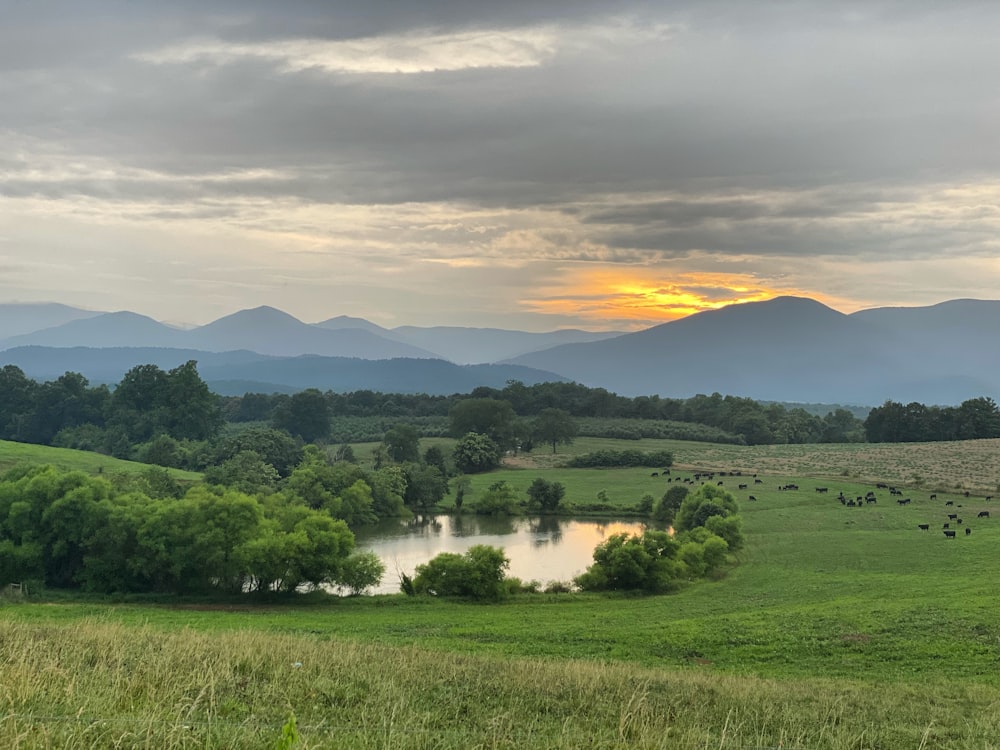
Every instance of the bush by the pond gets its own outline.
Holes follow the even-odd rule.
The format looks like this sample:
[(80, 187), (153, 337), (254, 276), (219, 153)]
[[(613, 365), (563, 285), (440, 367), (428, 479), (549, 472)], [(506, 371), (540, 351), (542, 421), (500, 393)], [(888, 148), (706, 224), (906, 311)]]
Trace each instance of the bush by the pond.
[(504, 576), (510, 564), (502, 549), (486, 545), (475, 545), (463, 554), (451, 553), (441, 553), (427, 563), (417, 566), (410, 589), (416, 594), (462, 597), (481, 600), (498, 600), (507, 593)]

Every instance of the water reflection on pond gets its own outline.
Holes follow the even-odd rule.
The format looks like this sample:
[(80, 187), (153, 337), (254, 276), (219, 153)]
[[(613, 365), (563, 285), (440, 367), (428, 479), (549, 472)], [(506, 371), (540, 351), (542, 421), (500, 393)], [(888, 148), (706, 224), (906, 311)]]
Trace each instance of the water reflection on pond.
[(415, 567), (443, 552), (462, 553), (473, 545), (484, 544), (503, 548), (511, 563), (509, 574), (525, 581), (568, 581), (585, 570), (592, 561), (593, 548), (610, 535), (620, 533), (641, 534), (647, 525), (643, 522), (588, 519), (574, 519), (551, 517), (503, 517), (464, 515), (452, 516), (443, 515), (417, 518), (409, 521), (388, 521), (356, 531), (356, 550), (375, 552), (386, 566), (386, 577), (374, 593), (399, 593), (399, 572), (412, 575)]

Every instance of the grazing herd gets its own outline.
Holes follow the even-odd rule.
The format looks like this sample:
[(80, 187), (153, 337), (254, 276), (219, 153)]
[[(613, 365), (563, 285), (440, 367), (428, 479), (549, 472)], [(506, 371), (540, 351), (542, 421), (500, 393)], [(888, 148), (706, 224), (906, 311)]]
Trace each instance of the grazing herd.
[[(972, 530), (956, 512), (946, 513), (947, 521), (943, 522), (942, 529), (945, 539), (955, 539), (962, 530), (965, 536), (971, 536)], [(836, 500), (846, 507), (860, 507), (877, 504), (878, 500), (875, 491), (869, 490), (866, 494), (849, 497), (840, 490)], [(676, 477), (676, 481), (691, 484), (712, 481), (719, 477), (742, 477), (742, 471), (719, 472), (698, 472), (689, 477)], [(896, 502), (900, 507), (912, 504), (912, 497), (903, 497), (903, 492), (899, 488), (880, 482), (875, 485), (876, 490), (887, 490), (890, 496), (897, 498)], [(801, 489), (792, 482), (776, 486), (779, 491), (793, 491)], [(990, 519), (990, 511), (985, 509), (977, 511), (976, 520)], [(947, 508), (962, 508), (961, 504), (956, 505), (954, 500), (946, 500), (943, 505)], [(816, 486), (814, 491), (819, 494), (827, 494), (831, 488), (824, 486)], [(917, 528), (921, 531), (929, 531), (932, 523), (918, 523)], [(749, 482), (738, 482), (738, 490), (745, 491), (749, 489)], [(931, 493), (927, 499), (931, 502), (938, 502), (938, 493)], [(754, 486), (763, 484), (763, 480), (752, 474)], [(749, 502), (757, 502), (757, 497), (751, 494), (746, 497)], [(963, 491), (962, 498), (971, 498), (971, 491)], [(988, 502), (993, 499), (993, 495), (986, 495), (983, 502)], [(716, 481), (716, 486), (725, 486), (725, 481)], [(670, 471), (664, 470), (663, 475), (669, 475)], [(673, 481), (673, 477), (668, 477), (668, 482)]]

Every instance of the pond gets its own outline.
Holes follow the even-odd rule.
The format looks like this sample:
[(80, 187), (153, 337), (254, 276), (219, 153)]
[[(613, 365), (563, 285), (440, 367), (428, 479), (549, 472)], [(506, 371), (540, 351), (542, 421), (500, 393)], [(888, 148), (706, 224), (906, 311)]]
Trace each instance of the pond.
[(482, 544), (503, 548), (511, 563), (508, 574), (526, 581), (537, 580), (544, 584), (554, 580), (567, 582), (584, 571), (592, 562), (593, 549), (611, 535), (620, 533), (641, 534), (648, 526), (643, 522), (552, 517), (503, 517), (464, 515), (441, 515), (413, 519), (408, 521), (388, 521), (356, 531), (356, 551), (374, 551), (386, 566), (386, 573), (381, 584), (372, 593), (399, 593), (399, 573), (403, 572), (412, 576), (417, 565), (425, 563), (441, 552), (463, 553), (472, 546)]

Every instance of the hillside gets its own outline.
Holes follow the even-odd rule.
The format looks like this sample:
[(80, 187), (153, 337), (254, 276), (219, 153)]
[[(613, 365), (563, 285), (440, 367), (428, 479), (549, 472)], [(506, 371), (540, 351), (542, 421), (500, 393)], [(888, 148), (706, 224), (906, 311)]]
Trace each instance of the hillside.
[[(60, 469), (72, 471), (82, 471), (91, 474), (139, 473), (151, 468), (148, 464), (124, 460), (98, 453), (0, 440), (0, 470), (5, 470), (18, 464), (50, 465)], [(201, 475), (196, 472), (170, 468), (165, 470), (176, 480), (192, 482), (201, 480)], [(163, 467), (152, 467), (159, 470)]]

